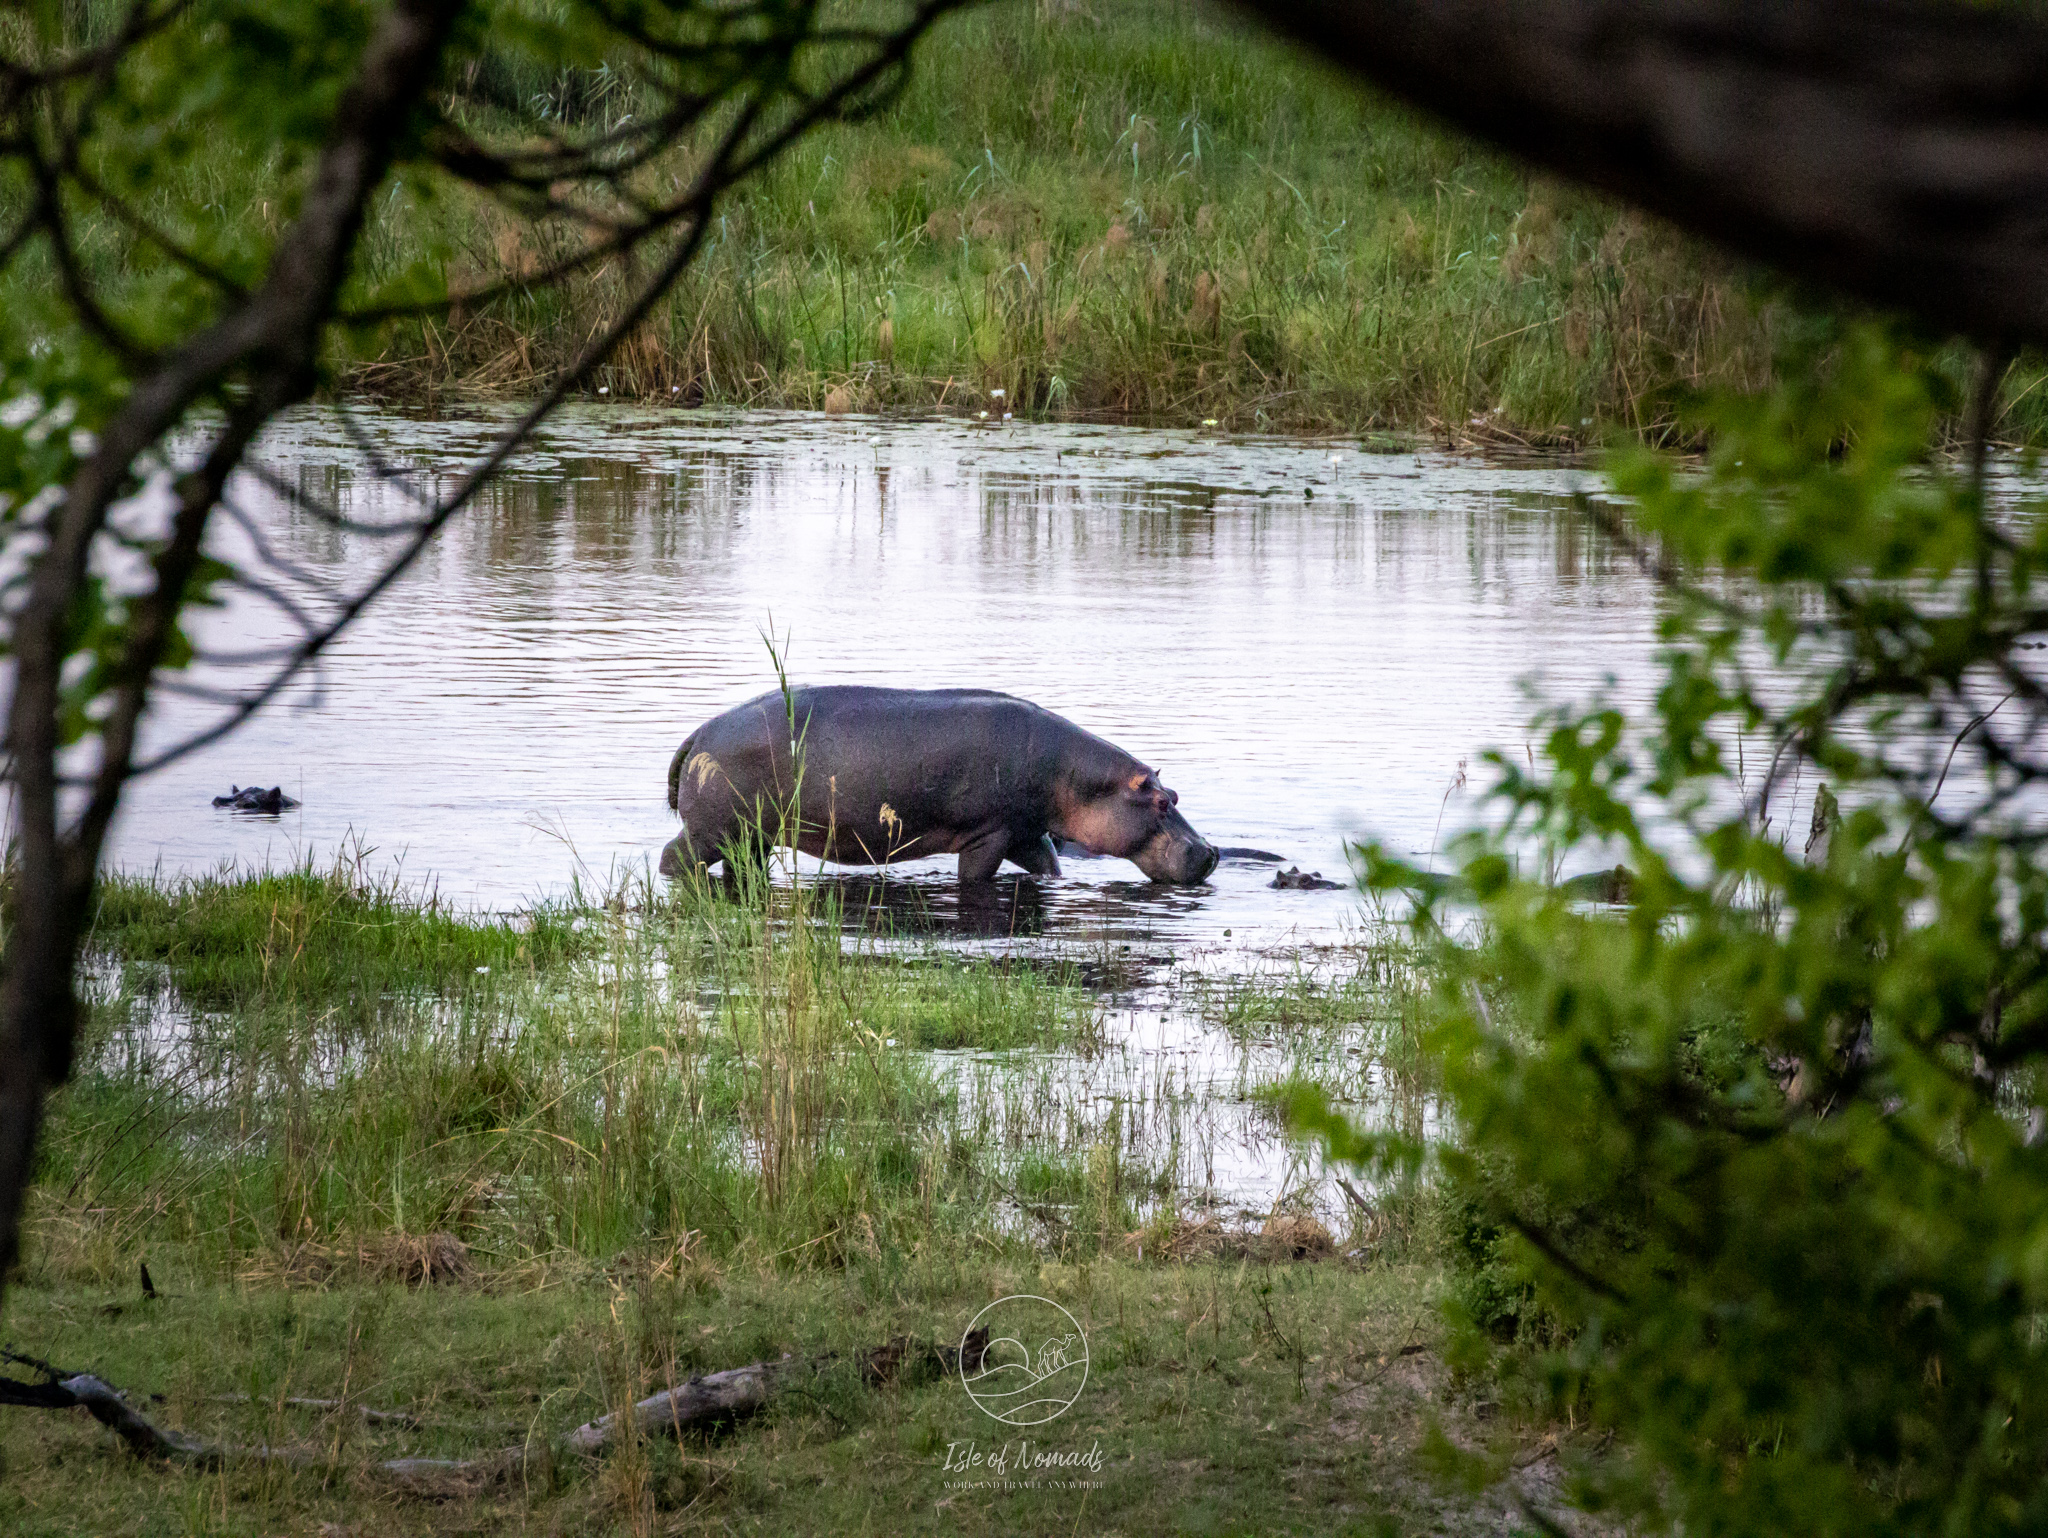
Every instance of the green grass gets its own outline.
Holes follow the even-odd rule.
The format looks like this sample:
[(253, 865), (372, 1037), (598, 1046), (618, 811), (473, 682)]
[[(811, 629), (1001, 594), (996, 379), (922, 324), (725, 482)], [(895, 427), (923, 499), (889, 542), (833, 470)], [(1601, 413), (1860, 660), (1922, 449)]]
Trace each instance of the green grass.
[(861, 1024), (891, 1040), (921, 1048), (997, 1050), (1023, 1046), (1068, 1046), (1095, 1041), (1101, 1024), (1099, 1004), (1080, 984), (1078, 966), (1070, 964), (1049, 968), (944, 959), (933, 962), (870, 966), (861, 971)]
[[(425, 1289), (351, 1284), (314, 1290), (236, 1289), (164, 1262), (155, 1304), (124, 1288), (34, 1284), (11, 1291), (6, 1330), (53, 1359), (164, 1399), (147, 1406), (161, 1421), (222, 1442), (311, 1451), (313, 1468), (237, 1465), (206, 1474), (137, 1462), (84, 1416), (0, 1410), (8, 1477), (0, 1486), (0, 1524), (17, 1535), (316, 1532), (329, 1522), (350, 1533), (1358, 1533), (1498, 1531), (1488, 1505), (1435, 1482), (1420, 1449), (1433, 1421), (1465, 1440), (1510, 1445), (1429, 1351), (1402, 1358), (1400, 1348), (1435, 1341), (1433, 1276), (1413, 1267), (1091, 1264), (955, 1254), (933, 1245), (914, 1256), (793, 1274), (747, 1266), (511, 1275), (492, 1285)], [(711, 1435), (625, 1445), (600, 1461), (562, 1460), (511, 1486), (406, 1494), (368, 1469), (383, 1457), (475, 1455), (529, 1437), (544, 1440), (674, 1380), (787, 1352), (823, 1361), (759, 1418)], [(1015, 1292), (1054, 1297), (1080, 1320), (1092, 1358), (1087, 1385), (1070, 1412), (1044, 1427), (1010, 1432), (981, 1416), (953, 1378), (926, 1371), (877, 1389), (860, 1381), (855, 1353), (899, 1335), (952, 1340), (990, 1299)], [(956, 1488), (946, 1460), (1028, 1439), (1041, 1448), (1103, 1455), (1091, 1490)], [(286, 1404), (290, 1398), (340, 1399), (418, 1417), (416, 1430)]]
[[(1767, 384), (1777, 355), (1826, 330), (1826, 320), (1764, 278), (1638, 215), (1540, 177), (1367, 92), (1226, 11), (1194, 0), (1102, 0), (1088, 7), (1010, 2), (951, 16), (927, 39), (902, 97), (874, 122), (820, 130), (721, 205), (696, 265), (588, 387), (612, 400), (1116, 418), (1510, 445), (1581, 445), (1622, 431), (1665, 441), (1680, 432), (1679, 405), (1702, 392)], [(358, 251), (357, 292), (404, 300), (512, 283), (510, 294), (433, 319), (369, 328), (330, 358), (336, 387), (401, 399), (531, 395), (622, 311), (638, 276), (618, 262), (551, 288), (523, 281), (580, 249), (588, 231), (568, 220), (535, 221), (415, 170), (378, 197)], [(168, 160), (143, 155), (121, 173), (135, 212), (231, 274), (259, 274), (285, 224), (300, 168), (276, 150), (273, 125), (209, 101), (220, 122), (177, 124)], [(552, 0), (504, 0), (448, 99), (467, 130), (525, 140), (565, 124), (594, 133), (649, 110), (626, 59), (542, 60), (517, 14), (557, 16)], [(169, 267), (119, 220), (81, 218), (72, 239), (111, 310), (154, 339), (210, 312), (215, 291)], [(29, 329), (65, 325), (51, 253), (32, 244), (0, 283), (0, 297)], [(2000, 437), (2035, 443), (2048, 427), (2048, 377), (2030, 355), (2008, 375)], [(687, 143), (643, 170), (644, 192), (673, 187), (704, 146)], [(1936, 356), (1964, 399), (1971, 358), (1952, 344)], [(92, 0), (78, 14), (103, 29), (115, 11)], [(223, 25), (202, 6), (183, 27)]]
[[(1400, 1346), (1433, 1340), (1443, 1276), (1430, 1242), (1391, 1243), (1392, 1209), (1335, 1238), (1372, 1264), (1286, 1264), (1253, 1232), (1219, 1247), (1127, 1110), (1081, 1104), (1061, 1065), (1105, 1049), (1102, 1008), (1071, 966), (930, 953), (844, 924), (827, 886), (692, 882), (625, 890), (510, 917), (452, 913), (426, 890), (371, 882), (346, 863), (331, 871), (106, 882), (91, 943), (88, 1031), (72, 1081), (54, 1097), (4, 1339), (142, 1393), (164, 1422), (235, 1446), (273, 1445), (310, 1455), (304, 1468), (234, 1461), (212, 1474), (137, 1465), (88, 1420), (15, 1411), (0, 1419), (0, 1519), (11, 1532), (475, 1531), (596, 1532), (980, 1531), (1277, 1532), (1480, 1530), (1483, 1506), (1432, 1483), (1421, 1450), (1434, 1418), (1510, 1447), (1432, 1357), (1402, 1358)], [(1057, 1297), (1083, 1320), (1094, 1358), (1087, 1398), (1041, 1445), (1102, 1444), (1107, 1466), (1094, 1490), (951, 1488), (948, 1447), (1002, 1444), (953, 1380), (927, 1370), (877, 1390), (859, 1379), (856, 1353), (901, 1334), (952, 1340), (983, 1304), (1009, 1291)], [(373, 1470), (380, 1458), (475, 1455), (532, 1436), (538, 1445), (673, 1378), (789, 1353), (816, 1367), (759, 1419), (683, 1443), (627, 1444), (597, 1463), (543, 1462), (520, 1485), (405, 1495)], [(1345, 1028), (1281, 997), (1264, 1028), (1331, 1048)], [(405, 1428), (286, 1404), (343, 1397), (418, 1417)], [(443, 1234), (457, 1241), (451, 1287), (410, 1288)], [(1398, 962), (1366, 960), (1349, 988), (1396, 978)], [(1228, 1256), (1159, 1266), (1138, 1256)], [(143, 1263), (162, 1297), (140, 1298)]]
[(430, 895), (423, 898), (339, 866), (325, 874), (305, 867), (281, 873), (188, 877), (166, 882), (112, 878), (101, 884), (93, 938), (87, 943), (131, 963), (157, 963), (185, 1000), (197, 1007), (221, 1008), (302, 999), (372, 1009), (386, 994), (427, 990), (462, 993), (485, 985), (477, 980), (511, 972), (534, 973), (592, 949), (570, 916), (544, 907), (513, 921), (478, 920), (450, 912)]
[(1415, 1016), (1423, 963), (1408, 945), (1388, 943), (1346, 954), (1333, 964), (1317, 967), (1300, 961), (1254, 973), (1190, 981), (1194, 997), (1204, 1016), (1234, 1036), (1369, 1031), (1375, 1036), (1398, 1039)]
[[(1206, 7), (1109, 0), (1093, 8), (992, 6), (950, 20), (927, 42), (908, 92), (878, 123), (818, 133), (728, 204), (696, 272), (599, 382), (617, 396), (819, 406), (838, 388), (850, 406), (1112, 414), (1246, 427), (1423, 430), (1460, 437), (1580, 441), (1605, 422), (1655, 431), (1677, 391), (1765, 378), (1768, 329), (1726, 264), (1601, 202), (1535, 181)], [(390, 342), (361, 383), (410, 393), (427, 386), (517, 388), (561, 365), (620, 292), (602, 282), (571, 293), (537, 296)], [(445, 244), (457, 284), (514, 274), (563, 238), (448, 200), (395, 213), (381, 232), (395, 268), (421, 240)], [(634, 109), (630, 95), (580, 95), (538, 78), (495, 91), (498, 100), (546, 101), (596, 122)]]
[[(942, 1231), (967, 1242), (1003, 1237), (1018, 1161), (1036, 1157), (1085, 1171), (1103, 1129), (1087, 1116), (1051, 1121), (1051, 1089), (1040, 1125), (990, 1130), (991, 1088), (970, 1117), (940, 1049), (968, 1049), (997, 1084), (1010, 1062), (1099, 1049), (1103, 1010), (1074, 967), (932, 954), (848, 931), (828, 890), (776, 886), (753, 874), (732, 894), (699, 880), (505, 916), (454, 915), (429, 892), (370, 882), (344, 863), (331, 870), (157, 881), (109, 877), (90, 942), (91, 1008), (77, 1073), (56, 1098), (42, 1156), (41, 1200), (69, 1269), (112, 1275), (151, 1245), (180, 1245), (225, 1275), (290, 1263), (295, 1253), (348, 1253), (380, 1238), (448, 1231), (498, 1266), (564, 1254), (594, 1261), (682, 1245), (720, 1255), (793, 1253), (828, 1262), (857, 1249), (905, 1250)], [(1067, 1226), (1069, 1248), (1120, 1236), (1140, 1206), (1167, 1194), (1118, 1155), (1089, 1188), (1089, 1222)]]
[[(1620, 431), (1669, 439), (1681, 402), (1701, 392), (1768, 383), (1774, 357), (1817, 324), (1764, 279), (1637, 215), (1550, 181), (1434, 127), (1211, 5), (1179, 0), (1026, 5), (1012, 1), (951, 16), (928, 38), (901, 99), (871, 123), (820, 130), (721, 205), (696, 266), (588, 387), (608, 400), (1073, 416), (1503, 444), (1581, 445)], [(339, 388), (410, 400), (533, 394), (626, 305), (636, 274), (618, 262), (554, 288), (520, 281), (580, 248), (586, 231), (564, 220), (533, 221), (418, 173), (378, 198), (359, 249), (358, 287), (404, 297), (513, 283), (504, 298), (365, 332), (331, 360)], [(252, 123), (228, 116), (203, 153), (135, 172), (135, 211), (233, 273), (258, 273), (279, 233), (295, 175)], [(543, 64), (513, 25), (488, 27), (451, 100), (464, 126), (484, 136), (602, 129), (649, 110), (622, 59)], [(214, 303), (115, 222), (83, 220), (73, 232), (81, 263), (104, 282), (107, 302), (149, 335)], [(2001, 436), (2037, 442), (2048, 422), (2042, 370), (2031, 357), (2013, 367)], [(58, 285), (48, 252), (33, 246), (12, 267), (0, 295), (26, 315), (44, 314)], [(647, 188), (668, 189), (703, 146), (685, 144), (643, 173)], [(1953, 346), (1938, 356), (1964, 398), (1969, 358)], [(502, 0), (506, 13), (556, 14), (549, 0)]]

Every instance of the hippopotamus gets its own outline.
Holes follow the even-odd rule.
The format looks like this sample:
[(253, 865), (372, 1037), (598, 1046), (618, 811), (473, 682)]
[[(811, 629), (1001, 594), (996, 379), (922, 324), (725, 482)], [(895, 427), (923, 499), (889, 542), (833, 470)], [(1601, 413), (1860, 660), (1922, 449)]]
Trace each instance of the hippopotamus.
[(1324, 878), (1320, 871), (1304, 872), (1295, 866), (1277, 873), (1268, 885), (1272, 888), (1283, 890), (1337, 890), (1343, 883)]
[(683, 818), (683, 830), (661, 851), (660, 870), (671, 877), (722, 859), (729, 874), (733, 855), (777, 844), (843, 864), (874, 865), (955, 852), (962, 883), (988, 882), (1006, 861), (1035, 876), (1061, 873), (1054, 839), (1071, 840), (1093, 853), (1127, 857), (1156, 882), (1200, 884), (1217, 864), (1217, 853), (1178, 811), (1178, 796), (1134, 756), (1046, 709), (1006, 694), (980, 689), (915, 690), (858, 686), (820, 686), (771, 691), (709, 720), (686, 737), (668, 772), (668, 805)]
[(1567, 878), (1558, 884), (1558, 890), (1572, 899), (1616, 906), (1633, 906), (1635, 901), (1635, 877), (1625, 864), (1618, 864), (1610, 870), (1597, 871)]
[(254, 786), (247, 787), (231, 786), (230, 795), (213, 797), (212, 806), (242, 812), (253, 812), (275, 815), (289, 809), (297, 808), (301, 803), (282, 792), (280, 787), (274, 786), (267, 790)]

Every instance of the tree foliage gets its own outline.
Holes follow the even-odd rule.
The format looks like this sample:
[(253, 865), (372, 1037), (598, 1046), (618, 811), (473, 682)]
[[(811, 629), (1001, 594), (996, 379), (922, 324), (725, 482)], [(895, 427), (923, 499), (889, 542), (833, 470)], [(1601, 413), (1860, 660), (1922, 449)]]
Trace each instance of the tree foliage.
[[(1528, 1375), (1550, 1407), (1622, 1432), (1614, 1451), (1581, 1461), (1578, 1499), (1707, 1533), (2020, 1533), (2048, 1524), (2048, 1341), (2048, 1144), (2041, 1139), (2048, 1042), (2048, 872), (2041, 859), (2044, 691), (2026, 656), (2048, 624), (2038, 596), (2048, 530), (2033, 507), (1987, 505), (1983, 478), (1928, 460), (1939, 387), (1884, 335), (1864, 329), (1774, 393), (1712, 407), (1713, 451), (1703, 467), (1632, 450), (1615, 457), (1611, 484), (1627, 505), (1591, 507), (1666, 583), (1662, 685), (1644, 718), (1602, 701), (1549, 712), (1540, 760), (1493, 756), (1493, 827), (1464, 835), (1457, 856), (1481, 918), (1449, 909), (1384, 850), (1365, 851), (1372, 884), (1411, 890), (1446, 977), (1431, 1028), (1456, 1133), (1432, 1154), (1496, 1269), (1461, 1312), (1467, 1351), (1489, 1354), (1488, 1325), (1521, 1339), (1503, 1361)], [(1627, 909), (1575, 904), (1533, 866), (1613, 860), (1620, 851), (1635, 875)], [(1297, 1108), (1346, 1157), (1414, 1166), (1428, 1150), (1354, 1134), (1312, 1102)]]
[[(67, 1073), (76, 1021), (72, 974), (102, 843), (128, 778), (231, 729), (310, 663), (389, 586), (558, 402), (633, 333), (697, 252), (717, 199), (819, 123), (874, 111), (902, 82), (913, 46), (956, 0), (879, 0), (853, 9), (802, 0), (282, 0), (47, 0), (0, 15), (0, 613), (11, 680), (5, 750), (13, 845), (0, 1008), (0, 1278), (11, 1264), (43, 1092)], [(608, 263), (631, 275), (616, 311), (490, 451), (438, 494), (379, 464), (411, 497), (414, 515), (384, 527), (389, 559), (316, 609), (291, 597), (259, 559), (229, 568), (208, 535), (219, 517), (244, 522), (239, 488), (265, 479), (249, 450), (276, 413), (308, 397), (350, 348), (503, 292), (505, 283), (467, 290), (434, 242), (400, 248), (379, 233), (452, 197), (490, 204), (551, 229), (550, 254), (509, 280), (536, 291)], [(300, 635), (281, 651), (237, 659), (258, 671), (245, 688), (203, 692), (222, 712), (200, 737), (142, 747), (144, 708), (195, 655), (183, 629), (188, 610), (235, 585), (284, 611)], [(562, 92), (473, 91), (481, 81), (623, 78), (632, 113), (566, 112)], [(342, 510), (300, 503), (308, 514), (347, 524)]]

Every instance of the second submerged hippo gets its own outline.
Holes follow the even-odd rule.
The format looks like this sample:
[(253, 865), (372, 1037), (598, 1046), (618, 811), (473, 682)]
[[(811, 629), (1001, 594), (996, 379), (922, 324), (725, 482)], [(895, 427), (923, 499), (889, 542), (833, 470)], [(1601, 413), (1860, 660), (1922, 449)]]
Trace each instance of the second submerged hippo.
[(282, 792), (281, 787), (275, 786), (265, 789), (255, 786), (232, 786), (229, 795), (213, 797), (212, 806), (239, 812), (251, 812), (275, 815), (300, 806), (300, 802)]
[(820, 686), (770, 692), (711, 719), (685, 739), (668, 769), (668, 803), (683, 819), (683, 830), (662, 851), (660, 869), (669, 876), (771, 843), (844, 864), (877, 865), (938, 854), (957, 853), (962, 882), (986, 882), (1006, 860), (1032, 874), (1058, 875), (1054, 839), (1070, 840), (1091, 852), (1129, 858), (1155, 881), (1192, 885), (1206, 879), (1218, 853), (1189, 825), (1154, 771), (1113, 744), (1032, 703), (996, 692), (976, 689), (912, 690), (854, 686)]

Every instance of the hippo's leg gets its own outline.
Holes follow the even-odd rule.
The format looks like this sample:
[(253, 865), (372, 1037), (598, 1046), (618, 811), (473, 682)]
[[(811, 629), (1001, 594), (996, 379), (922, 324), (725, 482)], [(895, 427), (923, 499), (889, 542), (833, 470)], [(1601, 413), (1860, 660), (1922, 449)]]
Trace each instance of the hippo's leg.
[(958, 879), (963, 884), (983, 883), (992, 879), (1011, 850), (1009, 829), (998, 827), (978, 835), (959, 851)]
[(1061, 873), (1057, 853), (1050, 835), (1041, 834), (1036, 840), (1014, 840), (1008, 847), (1004, 858), (1032, 875), (1058, 877)]
[(737, 864), (750, 858), (763, 862), (769, 845), (757, 824), (738, 815), (735, 809), (698, 806), (686, 813), (680, 831), (662, 850), (658, 867), (662, 875), (675, 879), (721, 862), (728, 882), (735, 877)]
[(672, 879), (682, 879), (701, 864), (691, 846), (687, 827), (661, 849), (658, 861), (658, 872), (661, 876)]

